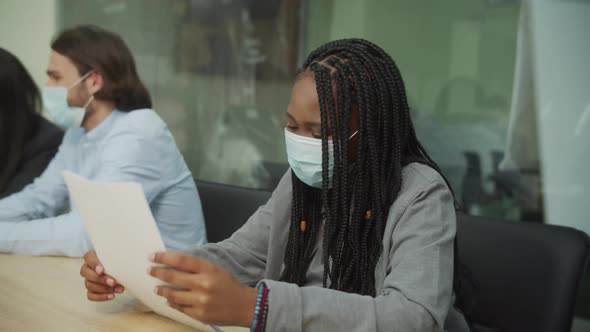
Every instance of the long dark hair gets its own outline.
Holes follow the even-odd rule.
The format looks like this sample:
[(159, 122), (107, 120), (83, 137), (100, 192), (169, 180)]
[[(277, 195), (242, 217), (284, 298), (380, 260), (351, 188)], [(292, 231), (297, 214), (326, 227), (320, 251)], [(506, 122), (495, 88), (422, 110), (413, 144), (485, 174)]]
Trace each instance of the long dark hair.
[[(323, 243), (324, 267), (323, 286), (347, 292), (375, 296), (375, 269), (382, 250), (382, 241), (389, 211), (402, 187), (402, 168), (412, 162), (417, 162), (427, 165), (442, 174), (441, 170), (428, 154), (418, 139), (411, 120), (404, 84), (399, 70), (392, 58), (378, 46), (361, 39), (345, 39), (328, 43), (318, 48), (309, 55), (298, 75), (313, 74), (316, 82), (320, 108), (323, 159), (322, 172), (323, 178), (321, 191), (306, 185), (292, 173), (293, 192), (290, 231), (284, 260), (285, 268), (282, 280), (300, 285), (304, 284), (322, 221), (325, 220)], [(455, 276), (454, 289), (457, 296), (456, 305), (463, 310), (465, 300), (459, 270), (460, 265), (455, 239)], [(351, 164), (348, 157), (351, 120), (359, 122), (356, 160)], [(334, 163), (332, 185), (329, 189), (328, 154), (328, 135), (332, 135)], [(332, 124), (329, 132), (328, 123)]]
[(134, 60), (131, 52), (121, 37), (109, 31), (93, 25), (81, 25), (63, 31), (51, 42), (51, 48), (56, 52), (65, 56), (73, 62), (77, 68), (80, 76), (92, 70), (98, 72), (102, 75), (104, 82), (103, 88), (94, 95), (96, 99), (112, 101), (118, 110), (127, 111), (144, 108), (151, 108), (152, 104), (150, 94), (138, 76)]
[(25, 145), (36, 132), (40, 122), (41, 99), (39, 90), (32, 78), (21, 62), (13, 55), (0, 47), (0, 193), (5, 186), (20, 162)]

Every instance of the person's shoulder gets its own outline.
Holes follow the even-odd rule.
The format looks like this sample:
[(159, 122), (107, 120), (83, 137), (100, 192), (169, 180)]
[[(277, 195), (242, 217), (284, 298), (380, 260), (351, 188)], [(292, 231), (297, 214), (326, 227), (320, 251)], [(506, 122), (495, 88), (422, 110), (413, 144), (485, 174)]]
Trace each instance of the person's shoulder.
[(402, 170), (402, 186), (398, 196), (398, 200), (407, 204), (412, 200), (432, 186), (440, 187), (450, 191), (442, 175), (438, 171), (431, 167), (421, 163), (416, 162), (406, 165)]
[(436, 170), (430, 166), (419, 163), (412, 163), (402, 168), (402, 187), (397, 197), (389, 210), (388, 220), (389, 230), (385, 237), (393, 236), (394, 232), (403, 228), (398, 227), (399, 223), (403, 220), (405, 226), (412, 225), (408, 229), (416, 231), (418, 229), (431, 231), (438, 228), (443, 223), (450, 231), (455, 223), (454, 204), (454, 198), (442, 175)]
[(146, 139), (158, 137), (167, 127), (163, 120), (160, 117), (153, 109), (135, 109), (137, 110), (125, 111), (116, 111), (116, 120), (111, 131), (116, 134), (120, 134), (122, 133)]
[(439, 172), (430, 166), (417, 162), (413, 162), (403, 167), (402, 172), (402, 179), (405, 181), (410, 181), (414, 182), (418, 184), (428, 184), (436, 181), (440, 181), (444, 182), (443, 178)]
[(56, 125), (51, 122), (42, 116), (39, 116), (39, 124), (38, 131), (40, 136), (44, 138), (50, 138), (59, 140), (63, 137), (64, 133), (64, 131)]
[(279, 196), (283, 194), (290, 194), (292, 190), (292, 172), (291, 168), (289, 168), (282, 177), (277, 186), (273, 192), (273, 195)]
[(64, 131), (50, 121), (39, 115), (38, 124), (37, 129), (35, 133), (27, 143), (25, 147), (25, 154), (29, 153), (34, 154), (38, 153), (39, 151), (50, 150), (56, 150), (62, 142), (64, 135)]

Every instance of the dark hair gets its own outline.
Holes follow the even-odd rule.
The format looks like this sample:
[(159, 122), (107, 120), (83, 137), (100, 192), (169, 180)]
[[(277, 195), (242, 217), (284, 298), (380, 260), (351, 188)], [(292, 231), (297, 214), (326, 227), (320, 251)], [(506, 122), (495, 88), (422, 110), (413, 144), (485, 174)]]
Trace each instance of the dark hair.
[[(293, 191), (290, 231), (284, 260), (285, 268), (282, 280), (300, 285), (304, 284), (323, 218), (325, 222), (323, 240), (324, 286), (347, 292), (375, 296), (375, 269), (382, 250), (382, 241), (389, 211), (402, 187), (402, 168), (412, 162), (417, 162), (427, 165), (442, 174), (441, 170), (428, 154), (417, 138), (411, 119), (404, 84), (399, 69), (389, 55), (376, 45), (361, 39), (345, 39), (327, 43), (311, 53), (299, 71), (298, 78), (307, 73), (315, 76), (321, 116), (322, 154), (322, 189), (318, 190), (304, 184), (292, 173)], [(464, 310), (465, 299), (458, 271), (459, 263), (455, 238), (455, 273), (454, 289), (457, 296), (456, 306)], [(354, 164), (349, 161), (350, 120), (358, 121), (358, 144)], [(329, 189), (328, 156), (328, 137), (331, 133), (334, 144), (333, 155), (334, 160), (332, 185)], [(358, 109), (358, 114), (353, 114), (353, 109)], [(332, 124), (329, 132), (328, 123)]]
[(129, 111), (137, 109), (152, 107), (151, 97), (138, 75), (133, 57), (125, 42), (116, 34), (93, 25), (82, 25), (62, 31), (51, 43), (51, 48), (56, 52), (70, 59), (76, 66), (80, 76), (92, 70), (101, 74), (105, 83), (102, 89), (95, 94), (95, 98), (114, 102), (117, 109), (123, 111)]
[(19, 60), (15, 56), (0, 47), (0, 164), (0, 193), (20, 162), (25, 144), (35, 133), (39, 125), (41, 104), (40, 93), (31, 76)]

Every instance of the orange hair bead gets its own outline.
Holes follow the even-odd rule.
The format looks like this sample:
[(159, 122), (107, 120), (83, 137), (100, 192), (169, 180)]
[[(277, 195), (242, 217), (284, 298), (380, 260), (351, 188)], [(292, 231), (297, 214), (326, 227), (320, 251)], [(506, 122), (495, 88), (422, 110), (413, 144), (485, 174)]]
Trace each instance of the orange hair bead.
[(306, 221), (302, 220), (300, 223), (300, 229), (303, 234), (306, 230)]

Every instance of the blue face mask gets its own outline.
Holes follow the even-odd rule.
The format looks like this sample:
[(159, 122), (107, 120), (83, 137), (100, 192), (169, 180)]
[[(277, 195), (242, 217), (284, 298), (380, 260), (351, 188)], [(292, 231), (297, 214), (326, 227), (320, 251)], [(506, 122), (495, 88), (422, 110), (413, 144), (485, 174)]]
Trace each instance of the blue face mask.
[[(285, 134), (286, 148), (289, 165), (297, 177), (306, 184), (313, 187), (321, 188), (322, 184), (322, 140), (303, 136), (297, 135), (285, 129)], [(333, 175), (334, 158), (333, 155), (333, 144), (330, 140), (328, 144), (329, 154), (329, 162), (328, 167), (330, 183)], [(349, 140), (359, 132), (357, 130), (349, 139)]]
[(42, 88), (42, 96), (44, 107), (55, 124), (66, 130), (70, 128), (80, 127), (84, 117), (86, 109), (93, 99), (92, 95), (83, 107), (74, 107), (69, 105), (67, 100), (68, 90), (69, 90), (77, 85), (90, 75), (90, 71), (81, 77), (68, 88), (64, 87), (50, 87), (46, 86)]

